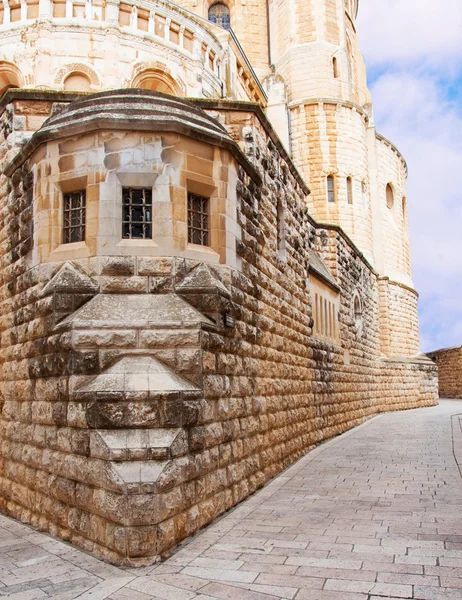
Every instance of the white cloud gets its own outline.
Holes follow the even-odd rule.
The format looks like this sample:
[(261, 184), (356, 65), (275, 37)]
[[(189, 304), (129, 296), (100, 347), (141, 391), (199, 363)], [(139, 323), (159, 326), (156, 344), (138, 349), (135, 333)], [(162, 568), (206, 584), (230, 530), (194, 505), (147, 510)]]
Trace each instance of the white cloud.
[(420, 312), (423, 351), (462, 343), (462, 107), (455, 99), (462, 95), (462, 79), (456, 78), (462, 71), (462, 0), (427, 1), (398, 0), (363, 0), (360, 4), (360, 36), (364, 55), (370, 71), (375, 75), (371, 88), (378, 131), (393, 141), (402, 152), (409, 164), (408, 198), (410, 217), (411, 243), (414, 280), (421, 295)]
[(358, 20), (363, 50), (368, 62), (372, 66), (392, 61), (405, 62), (416, 62), (424, 60), (429, 64), (450, 69), (454, 67), (454, 55), (462, 56), (462, 1), (455, 0), (360, 0)]

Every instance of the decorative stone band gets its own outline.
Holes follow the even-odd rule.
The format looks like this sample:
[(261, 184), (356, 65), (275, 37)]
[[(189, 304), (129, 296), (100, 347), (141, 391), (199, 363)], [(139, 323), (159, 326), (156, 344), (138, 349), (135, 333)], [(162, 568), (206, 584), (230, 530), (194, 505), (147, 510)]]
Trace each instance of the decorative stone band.
[(293, 101), (288, 104), (288, 108), (292, 109), (296, 108), (300, 106), (316, 104), (326, 104), (337, 105), (352, 109), (359, 113), (364, 119), (365, 123), (369, 123), (370, 118), (366, 110), (360, 105), (350, 101), (337, 99), (338, 98), (320, 97), (308, 97)]
[(4, 173), (9, 176), (30, 157), (39, 146), (52, 140), (82, 134), (101, 129), (136, 131), (149, 131), (178, 133), (228, 150), (257, 185), (261, 185), (262, 181), (260, 175), (242, 152), (236, 142), (230, 137), (225, 128), (201, 109), (190, 102), (157, 92), (139, 89), (130, 89), (98, 93), (73, 102), (63, 110), (49, 118), (42, 127), (31, 138), (17, 155), (4, 169)]

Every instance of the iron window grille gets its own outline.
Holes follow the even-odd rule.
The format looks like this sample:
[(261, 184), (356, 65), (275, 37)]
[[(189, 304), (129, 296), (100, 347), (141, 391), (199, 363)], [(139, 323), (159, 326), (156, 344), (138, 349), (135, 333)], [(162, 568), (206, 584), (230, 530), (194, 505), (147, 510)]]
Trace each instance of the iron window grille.
[(64, 194), (63, 211), (63, 243), (67, 244), (68, 243), (80, 242), (85, 240), (86, 203), (86, 194), (85, 190)]
[(192, 193), (188, 193), (188, 242), (191, 243), (206, 246), (208, 245), (209, 237), (209, 220), (208, 209), (209, 199)]
[(152, 189), (148, 188), (123, 188), (123, 238), (134, 239), (150, 239), (152, 236)]

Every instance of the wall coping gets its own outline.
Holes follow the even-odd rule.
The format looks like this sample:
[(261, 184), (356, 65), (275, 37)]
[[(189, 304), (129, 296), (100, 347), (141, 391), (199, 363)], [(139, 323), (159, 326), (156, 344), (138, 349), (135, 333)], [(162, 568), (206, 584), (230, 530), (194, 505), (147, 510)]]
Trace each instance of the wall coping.
[(436, 355), (446, 352), (452, 352), (462, 350), (462, 344), (458, 346), (448, 347), (429, 352), (424, 353), (430, 357)]

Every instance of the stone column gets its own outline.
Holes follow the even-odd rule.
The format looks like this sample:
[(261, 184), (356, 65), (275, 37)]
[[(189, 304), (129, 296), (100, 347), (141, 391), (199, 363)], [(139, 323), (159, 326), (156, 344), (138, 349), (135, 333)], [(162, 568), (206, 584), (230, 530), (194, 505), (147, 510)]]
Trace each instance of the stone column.
[(149, 15), (148, 28), (148, 33), (152, 35), (155, 35), (155, 15), (154, 11), (151, 11)]
[(106, 0), (105, 19), (108, 24), (115, 25), (119, 26), (119, 8), (120, 0)]
[(52, 11), (53, 9), (51, 0), (39, 0), (39, 15), (38, 15), (40, 19), (48, 19), (52, 18)]
[(10, 23), (11, 20), (10, 15), (10, 7), (8, 1), (9, 0), (3, 0), (4, 11), (4, 15), (3, 24), (7, 24)]

